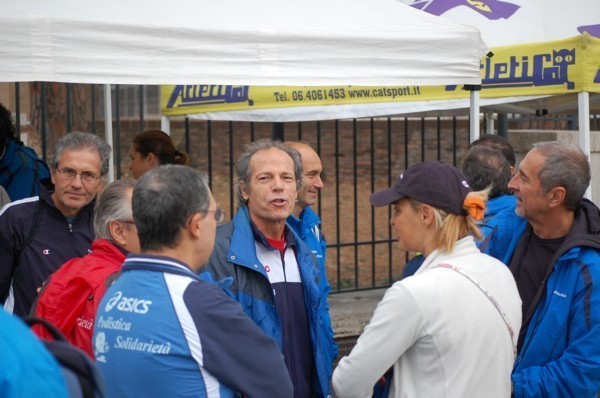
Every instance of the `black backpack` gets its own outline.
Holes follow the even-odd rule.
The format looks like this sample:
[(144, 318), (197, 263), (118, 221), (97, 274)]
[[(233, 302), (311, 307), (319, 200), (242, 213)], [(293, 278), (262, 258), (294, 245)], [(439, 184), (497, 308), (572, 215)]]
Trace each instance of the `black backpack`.
[(45, 319), (34, 317), (30, 317), (23, 320), (27, 325), (31, 326), (38, 324), (46, 328), (53, 337), (55, 341), (43, 340), (41, 341), (58, 362), (65, 377), (68, 392), (70, 397), (85, 398), (103, 398), (106, 396), (104, 388), (104, 382), (101, 374), (95, 363), (92, 361), (86, 353), (68, 342), (62, 333), (53, 325)]

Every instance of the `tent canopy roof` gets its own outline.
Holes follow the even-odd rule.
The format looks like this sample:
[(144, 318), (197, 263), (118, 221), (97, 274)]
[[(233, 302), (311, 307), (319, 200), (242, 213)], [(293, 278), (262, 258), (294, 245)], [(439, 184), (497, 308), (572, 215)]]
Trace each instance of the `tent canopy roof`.
[(49, 81), (91, 83), (136, 84), (325, 85), (343, 84), (364, 85), (400, 85), (480, 84), (479, 63), (484, 47), (478, 29), (439, 18), (392, 0), (305, 0), (301, 2), (274, 0), (223, 0), (215, 2), (187, 1), (171, 3), (155, 0), (139, 1), (105, 0), (101, 2), (84, 2), (77, 0), (62, 0), (59, 4), (42, 0), (22, 0), (7, 3), (0, 18), (0, 37), (4, 38), (0, 51), (0, 81)]

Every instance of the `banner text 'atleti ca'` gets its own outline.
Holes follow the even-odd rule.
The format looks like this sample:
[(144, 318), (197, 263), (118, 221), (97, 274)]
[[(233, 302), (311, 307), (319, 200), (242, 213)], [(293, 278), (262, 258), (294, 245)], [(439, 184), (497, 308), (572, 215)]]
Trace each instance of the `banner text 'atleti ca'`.
[[(412, 101), (443, 100), (467, 98), (468, 94), (459, 86), (332, 86), (324, 87), (306, 86), (302, 87), (282, 86), (185, 85), (161, 86), (161, 107), (164, 115), (170, 116), (200, 113), (305, 106), (319, 106), (339, 104), (361, 104)], [(481, 67), (482, 87), (481, 98), (490, 98), (557, 94), (587, 91), (600, 91), (600, 39), (585, 34), (570, 39), (534, 45), (522, 45), (502, 47), (492, 50), (494, 57), (482, 59)]]

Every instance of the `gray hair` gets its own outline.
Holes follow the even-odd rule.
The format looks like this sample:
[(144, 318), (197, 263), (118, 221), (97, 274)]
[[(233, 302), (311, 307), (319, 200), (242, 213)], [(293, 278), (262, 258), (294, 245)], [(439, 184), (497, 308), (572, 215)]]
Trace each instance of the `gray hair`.
[(237, 180), (235, 184), (235, 189), (239, 207), (246, 205), (247, 201), (242, 197), (242, 187), (248, 187), (251, 179), (251, 171), (249, 165), (253, 155), (262, 150), (267, 150), (273, 148), (279, 149), (289, 155), (293, 161), (294, 165), (294, 171), (297, 191), (302, 187), (302, 181), (303, 167), (300, 153), (295, 149), (285, 145), (280, 141), (276, 141), (268, 139), (261, 139), (246, 145), (245, 150), (238, 158), (235, 165), (237, 176)]
[(165, 248), (175, 248), (182, 239), (181, 229), (185, 227), (193, 215), (199, 213), (205, 215), (210, 205), (211, 194), (208, 185), (208, 178), (206, 174), (187, 166), (177, 165), (165, 165), (153, 169), (143, 175), (135, 188), (132, 199), (133, 215), (137, 228), (142, 251), (153, 250), (159, 250)]
[(554, 141), (550, 142), (542, 142), (534, 144), (533, 150), (538, 151), (545, 159), (538, 176), (545, 194), (555, 187), (563, 187), (566, 189), (565, 206), (570, 210), (575, 210), (578, 205), (581, 201), (590, 182), (591, 178), (590, 165), (587, 157), (577, 145), (559, 141)]
[(63, 136), (57, 141), (55, 149), (55, 154), (51, 165), (53, 170), (57, 170), (60, 159), (65, 151), (72, 151), (87, 150), (96, 153), (100, 156), (101, 164), (101, 177), (107, 174), (109, 170), (109, 162), (112, 149), (105, 141), (95, 134), (83, 132), (72, 132)]
[(109, 184), (102, 192), (96, 203), (94, 211), (94, 231), (97, 239), (102, 239), (113, 240), (110, 231), (109, 225), (111, 221), (123, 221), (132, 220), (132, 206), (131, 201), (128, 195), (129, 191), (134, 189), (137, 181), (129, 179), (123, 179)]
[(473, 191), (481, 191), (489, 188), (489, 198), (491, 199), (511, 193), (508, 184), (512, 176), (510, 165), (503, 153), (486, 146), (479, 145), (471, 147), (462, 162), (462, 170)]

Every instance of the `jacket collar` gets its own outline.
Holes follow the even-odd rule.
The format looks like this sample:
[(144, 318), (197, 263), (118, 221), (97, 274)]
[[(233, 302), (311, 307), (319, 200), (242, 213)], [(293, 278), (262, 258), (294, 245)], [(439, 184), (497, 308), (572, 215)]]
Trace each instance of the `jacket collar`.
[(427, 256), (422, 266), (417, 270), (416, 274), (423, 272), (428, 268), (432, 268), (441, 263), (452, 262), (458, 257), (470, 254), (480, 253), (480, 252), (475, 243), (473, 237), (469, 235), (457, 241), (453, 250), (449, 253), (442, 252), (438, 249), (435, 250)]
[(287, 220), (288, 223), (297, 230), (302, 229), (299, 227), (305, 227), (311, 229), (316, 226), (321, 224), (321, 220), (317, 213), (309, 206), (307, 206), (300, 213), (298, 218), (293, 215), (290, 215)]
[[(227, 259), (236, 259), (236, 262), (248, 266), (259, 263), (256, 257), (255, 242), (257, 241), (270, 250), (277, 250), (270, 245), (265, 237), (251, 221), (249, 215), (247, 206), (241, 206), (233, 218), (234, 229), (227, 255)], [(296, 238), (293, 231), (286, 225), (284, 232), (287, 247), (296, 247)]]

